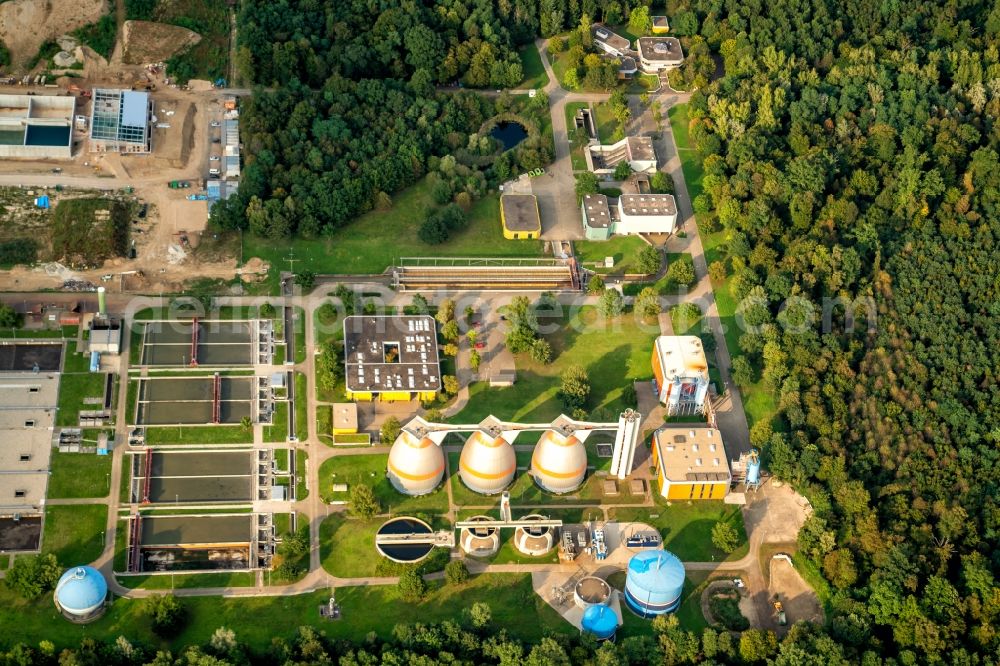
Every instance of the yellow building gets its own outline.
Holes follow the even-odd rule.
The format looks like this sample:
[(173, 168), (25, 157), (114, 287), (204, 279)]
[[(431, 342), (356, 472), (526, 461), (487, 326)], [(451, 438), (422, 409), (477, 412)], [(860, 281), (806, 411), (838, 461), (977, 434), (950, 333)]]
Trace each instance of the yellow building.
[(511, 240), (532, 239), (539, 239), (541, 230), (540, 217), (536, 196), (529, 194), (503, 194), (500, 199), (501, 207), (501, 219), (504, 237)]
[(716, 429), (704, 424), (677, 424), (663, 426), (653, 434), (652, 458), (662, 496), (669, 500), (723, 499), (728, 492), (732, 478), (720, 432)]
[(337, 403), (332, 406), (333, 414), (333, 434), (354, 434), (358, 432), (358, 412), (357, 405), (353, 403)]
[(442, 386), (436, 324), (431, 316), (357, 315), (344, 318), (345, 371), (345, 394), (354, 402), (429, 400), (435, 399)]
[(661, 35), (669, 33), (669, 25), (667, 16), (651, 16), (652, 24), (652, 33), (655, 35)]

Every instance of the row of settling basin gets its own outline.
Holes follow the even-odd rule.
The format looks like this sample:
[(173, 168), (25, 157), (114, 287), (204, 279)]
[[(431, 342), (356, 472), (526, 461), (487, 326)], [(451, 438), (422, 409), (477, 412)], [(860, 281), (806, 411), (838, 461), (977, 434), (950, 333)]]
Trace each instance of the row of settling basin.
[[(397, 491), (407, 495), (416, 496), (431, 492), (441, 483), (445, 469), (445, 455), (443, 449), (428, 437), (421, 438), (403, 429), (389, 452), (387, 471), (389, 480)], [(459, 468), (460, 478), (467, 487), (480, 494), (491, 495), (499, 493), (508, 487), (514, 478), (516, 470), (516, 456), (513, 446), (501, 436), (494, 436), (482, 430), (475, 430), (467, 439), (461, 453)], [(533, 450), (530, 473), (542, 490), (557, 494), (571, 492), (580, 487), (586, 477), (587, 457), (585, 446), (577, 437), (551, 429), (545, 431)]]

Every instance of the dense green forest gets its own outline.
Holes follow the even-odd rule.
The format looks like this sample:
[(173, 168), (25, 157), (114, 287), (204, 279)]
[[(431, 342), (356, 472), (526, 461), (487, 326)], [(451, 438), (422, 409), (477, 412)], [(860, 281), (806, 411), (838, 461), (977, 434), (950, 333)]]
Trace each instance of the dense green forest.
[[(891, 655), (903, 663), (996, 663), (998, 649), (1000, 538), (1000, 391), (998, 387), (1000, 235), (1000, 139), (995, 122), (1000, 106), (1000, 8), (985, 2), (828, 3), (821, 1), (727, 3), (700, 0), (674, 9), (697, 21), (701, 36), (725, 58), (725, 76), (692, 97), (690, 131), (704, 159), (704, 191), (698, 208), (715, 212), (728, 237), (726, 265), (734, 298), (742, 301), (749, 330), (739, 341), (781, 403), (772, 434), (767, 423), (753, 428), (775, 474), (803, 488), (816, 510), (799, 540), (836, 589), (829, 630), (854, 659)], [(844, 322), (845, 311), (855, 316), (853, 330)], [(829, 327), (822, 325), (824, 307), (831, 312)]]

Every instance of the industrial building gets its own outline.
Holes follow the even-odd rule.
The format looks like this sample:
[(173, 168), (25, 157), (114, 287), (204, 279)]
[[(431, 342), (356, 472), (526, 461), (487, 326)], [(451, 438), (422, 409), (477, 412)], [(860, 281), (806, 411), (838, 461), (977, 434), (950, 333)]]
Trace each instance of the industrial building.
[(358, 432), (358, 411), (356, 403), (335, 403), (332, 407), (332, 424), (333, 434), (354, 434)]
[(654, 377), (654, 389), (659, 401), (666, 404), (668, 415), (686, 415), (702, 413), (705, 408), (709, 382), (708, 363), (701, 340), (696, 336), (660, 336), (655, 340), (651, 361)]
[(73, 123), (76, 101), (75, 96), (53, 96), (0, 94), (0, 158), (72, 158), (73, 136)]
[(380, 400), (384, 401), (433, 400), (441, 388), (440, 366), (435, 319), (429, 316), (356, 315), (345, 318), (344, 325), (345, 374), (346, 392), (349, 399), (360, 401)]
[(675, 232), (677, 217), (675, 197), (668, 194), (624, 194), (616, 199), (610, 199), (602, 194), (586, 194), (581, 202), (581, 217), (585, 237), (590, 240), (608, 240), (612, 235), (649, 234), (669, 234)]
[(108, 588), (106, 581), (98, 570), (90, 566), (79, 566), (68, 570), (61, 576), (55, 588), (53, 599), (56, 606), (65, 618), (75, 623), (81, 624), (90, 622), (100, 617), (105, 612)]
[(657, 36), (655, 37), (641, 37), (637, 40), (639, 56), (639, 63), (642, 70), (648, 73), (658, 73), (678, 68), (683, 63), (684, 57), (680, 42), (676, 38)]
[(659, 15), (649, 17), (652, 19), (652, 31), (654, 35), (661, 35), (669, 32), (669, 24), (667, 16)]
[(532, 194), (505, 194), (500, 197), (501, 211), (501, 219), (504, 238), (512, 240), (535, 239), (540, 237), (541, 227), (539, 211), (536, 197)]
[(93, 93), (89, 152), (149, 153), (151, 149), (151, 136), (152, 100), (149, 92), (117, 89), (94, 89)]
[(417, 434), (405, 427), (397, 437), (390, 450), (387, 465), (387, 475), (390, 482), (397, 491), (405, 495), (416, 496), (431, 492), (441, 483), (445, 469), (445, 457), (442, 448), (428, 437)]
[(652, 459), (662, 496), (669, 500), (721, 500), (728, 494), (732, 478), (721, 433), (718, 429), (706, 424), (668, 424), (657, 430), (653, 436)]
[[(54, 372), (34, 372), (32, 368), (47, 364), (38, 355), (50, 349), (55, 351), (55, 369), (58, 370), (61, 354), (61, 345), (4, 344), (0, 350), (14, 355), (17, 369), (29, 366), (20, 372), (5, 372), (0, 375), (0, 402), (4, 407), (0, 415), (0, 520), (0, 550), (36, 550), (40, 544), (41, 530), (40, 521), (27, 530), (23, 519), (42, 515), (48, 479), (56, 411), (58, 400), (59, 376)], [(14, 369), (4, 362), (4, 370)]]
[(670, 552), (662, 550), (647, 550), (637, 554), (630, 559), (627, 569), (624, 595), (627, 607), (644, 618), (648, 618), (675, 611), (680, 604), (685, 578), (684, 566), (678, 558)]
[(586, 474), (587, 462), (587, 453), (584, 444), (575, 436), (552, 429), (544, 432), (534, 448), (531, 463), (531, 473), (536, 483), (544, 490), (551, 493), (559, 494), (575, 491), (583, 482)]
[(605, 179), (612, 179), (616, 166), (626, 160), (633, 171), (639, 173), (654, 173), (657, 167), (657, 162), (654, 148), (651, 137), (637, 136), (628, 136), (612, 144), (605, 145), (596, 143), (589, 145), (584, 152), (588, 170)]
[(462, 482), (473, 491), (486, 495), (496, 494), (504, 490), (513, 480), (516, 469), (516, 456), (513, 447), (500, 435), (494, 436), (482, 430), (475, 430), (467, 439), (460, 456), (459, 472)]

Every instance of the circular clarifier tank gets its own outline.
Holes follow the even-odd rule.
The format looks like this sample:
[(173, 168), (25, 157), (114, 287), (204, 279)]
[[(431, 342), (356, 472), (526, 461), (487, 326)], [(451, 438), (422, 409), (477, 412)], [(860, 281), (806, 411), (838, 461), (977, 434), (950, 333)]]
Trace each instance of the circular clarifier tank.
[[(489, 526), (481, 527), (466, 527), (461, 530), (460, 539), (460, 544), (464, 552), (471, 556), (478, 557), (488, 557), (494, 555), (499, 549), (499, 533), (498, 528)], [(493, 521), (487, 516), (473, 516), (469, 521)]]
[[(376, 541), (376, 550), (382, 555), (393, 561), (403, 563), (410, 563), (420, 561), (429, 554), (433, 547), (431, 543), (403, 543), (381, 544)], [(402, 517), (389, 520), (378, 529), (377, 536), (398, 536), (416, 534), (432, 534), (432, 529), (428, 524), (416, 518), (410, 517)]]
[[(540, 525), (536, 526), (520, 526), (515, 529), (514, 538), (514, 544), (518, 551), (528, 556), (537, 557), (544, 555), (552, 549), (555, 542), (555, 528)], [(523, 518), (522, 520), (530, 521), (547, 520), (545, 516), (533, 514)]]

